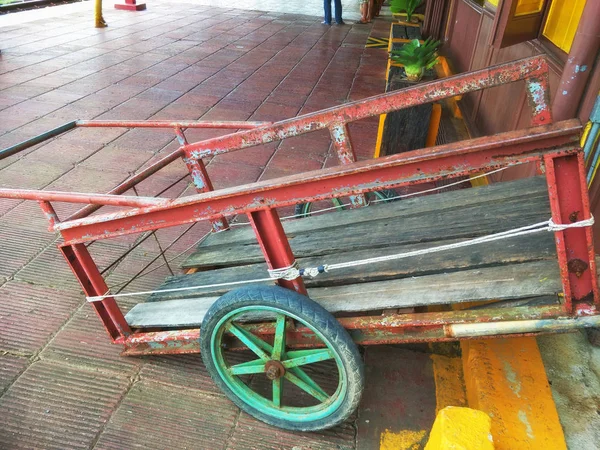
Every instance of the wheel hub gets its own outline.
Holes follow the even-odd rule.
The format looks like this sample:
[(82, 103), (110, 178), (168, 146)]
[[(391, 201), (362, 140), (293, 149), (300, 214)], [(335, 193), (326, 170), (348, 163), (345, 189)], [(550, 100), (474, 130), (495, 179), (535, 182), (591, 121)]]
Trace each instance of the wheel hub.
[(265, 363), (265, 371), (266, 377), (270, 380), (274, 380), (281, 377), (285, 374), (285, 368), (280, 361), (272, 360)]

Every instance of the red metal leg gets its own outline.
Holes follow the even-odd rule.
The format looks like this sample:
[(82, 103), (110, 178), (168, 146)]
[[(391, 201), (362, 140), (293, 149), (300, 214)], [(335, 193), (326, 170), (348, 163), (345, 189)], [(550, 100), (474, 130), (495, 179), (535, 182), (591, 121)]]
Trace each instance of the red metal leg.
[[(87, 297), (105, 295), (108, 290), (107, 286), (91, 256), (85, 245), (81, 244), (76, 244), (59, 247), (62, 253), (73, 272), (80, 283), (85, 294)], [(90, 302), (100, 318), (111, 338), (115, 342), (119, 341), (131, 334), (131, 330), (126, 321), (114, 298), (110, 297), (97, 302)]]
[[(295, 259), (278, 215), (276, 209), (269, 209), (253, 212), (248, 214), (251, 223), (268, 265), (270, 269), (275, 269), (287, 267), (293, 264)], [(290, 281), (286, 280), (278, 280), (279, 285), (306, 295), (307, 293), (302, 277)]]
[[(352, 146), (348, 127), (346, 123), (339, 123), (331, 125), (330, 132), (334, 147), (335, 148), (341, 165), (350, 164), (356, 162), (356, 156)], [(359, 195), (350, 196), (350, 200), (353, 208), (364, 206), (366, 205), (366, 200), (364, 194), (357, 194)]]
[(125, 0), (125, 4), (115, 4), (115, 8), (118, 9), (123, 10), (138, 11), (145, 10), (146, 8), (146, 4), (144, 3), (137, 4), (135, 0)]
[(38, 201), (39, 204), (45, 216), (49, 223), (49, 230), (52, 231), (54, 226), (58, 223), (60, 223), (58, 216), (51, 203), (47, 201)]
[[(592, 231), (591, 227), (573, 228), (562, 231), (555, 232), (556, 245), (565, 298), (564, 305), (567, 312), (589, 312), (593, 306), (599, 307), (600, 298), (598, 290)], [(553, 221), (557, 224), (567, 224), (591, 218), (583, 157), (583, 152), (577, 154), (553, 158), (549, 156), (545, 156), (546, 173)]]

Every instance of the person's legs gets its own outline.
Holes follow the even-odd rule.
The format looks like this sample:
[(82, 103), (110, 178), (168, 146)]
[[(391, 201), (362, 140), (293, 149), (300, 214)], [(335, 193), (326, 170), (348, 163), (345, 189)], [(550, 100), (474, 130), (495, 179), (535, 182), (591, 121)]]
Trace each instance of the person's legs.
[(331, 24), (331, 0), (324, 0), (324, 21), (323, 23), (327, 24)]
[(343, 24), (342, 13), (342, 5), (341, 0), (334, 0), (335, 14), (335, 20), (337, 24)]
[(380, 14), (381, 9), (383, 1), (384, 0), (375, 0), (374, 5), (374, 17), (378, 17)]
[(371, 22), (374, 16), (374, 0), (368, 0), (367, 6), (368, 4), (367, 11), (367, 18), (368, 22)]
[(368, 23), (368, 0), (359, 0), (361, 17), (359, 21), (356, 23)]

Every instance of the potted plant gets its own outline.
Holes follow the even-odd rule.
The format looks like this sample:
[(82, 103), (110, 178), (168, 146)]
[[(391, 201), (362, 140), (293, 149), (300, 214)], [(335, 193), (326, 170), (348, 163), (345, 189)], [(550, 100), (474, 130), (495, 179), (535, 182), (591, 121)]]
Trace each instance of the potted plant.
[(412, 16), (416, 8), (421, 4), (423, 0), (390, 0), (390, 9), (392, 13), (397, 14), (405, 11), (407, 18), (407, 22), (417, 22), (416, 17), (414, 21)]
[(426, 69), (432, 68), (438, 61), (437, 52), (440, 42), (429, 38), (422, 43), (417, 38), (405, 44), (399, 50), (393, 50), (390, 54), (391, 59), (395, 62), (403, 65), (407, 80), (415, 82), (420, 81)]

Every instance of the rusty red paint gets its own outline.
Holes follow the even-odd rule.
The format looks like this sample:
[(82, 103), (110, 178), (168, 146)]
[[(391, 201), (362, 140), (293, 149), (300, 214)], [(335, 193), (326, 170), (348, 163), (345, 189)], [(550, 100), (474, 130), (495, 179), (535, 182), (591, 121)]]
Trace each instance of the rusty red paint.
[(75, 124), (79, 127), (110, 127), (133, 128), (201, 128), (224, 129), (250, 129), (262, 126), (268, 126), (272, 122), (248, 121), (175, 121), (157, 120), (135, 121), (127, 121), (117, 120), (113, 121), (101, 120), (78, 120)]
[[(581, 127), (579, 121), (573, 121), (490, 137), (409, 152), (368, 161), (266, 181), (244, 186), (167, 201), (161, 205), (95, 216), (59, 224), (54, 229), (61, 231), (66, 242), (74, 243), (128, 234), (235, 214), (255, 211), (336, 197), (348, 196), (371, 191), (423, 183), (451, 176), (455, 177), (528, 161), (539, 161), (545, 153), (556, 156), (578, 151), (577, 134)], [(562, 148), (555, 148), (562, 143)]]
[[(397, 314), (342, 318), (337, 319), (349, 332), (356, 343), (363, 345), (367, 345), (457, 340), (449, 335), (444, 327), (451, 324), (558, 318), (564, 316), (564, 312), (560, 306), (543, 306), (541, 307), (519, 307), (508, 309), (497, 309), (454, 311), (427, 313)], [(200, 351), (200, 329), (184, 330), (138, 333), (132, 335), (123, 341), (125, 348), (123, 354), (127, 355), (180, 353), (196, 353)], [(322, 341), (307, 328), (297, 327), (286, 332), (286, 346), (293, 348), (314, 348), (322, 346)], [(275, 333), (274, 323), (267, 324), (249, 324), (244, 326), (251, 332), (267, 342), (272, 341)], [(231, 350), (246, 349), (239, 341), (232, 339), (227, 341), (227, 348)]]
[[(330, 128), (330, 134), (333, 142), (333, 146), (336, 151), (340, 165), (350, 164), (356, 162), (356, 156), (351, 141), (351, 139), (347, 124), (343, 123), (335, 123)], [(350, 196), (352, 207), (358, 207), (365, 206), (367, 202), (364, 195), (360, 194), (361, 195)]]
[(188, 330), (164, 331), (140, 333), (132, 334), (123, 340), (124, 350), (122, 354), (129, 356), (147, 354), (175, 354), (198, 353), (200, 348), (199, 345), (200, 333), (200, 329), (190, 329)]
[[(290, 247), (288, 240), (278, 215), (276, 209), (265, 209), (248, 214), (249, 219), (263, 253), (269, 269), (277, 269), (291, 266), (295, 262), (295, 258)], [(279, 285), (303, 294), (308, 295), (302, 278), (298, 277), (293, 280), (286, 280), (282, 279), (277, 281)]]
[[(60, 249), (67, 263), (78, 280), (86, 296), (99, 296), (104, 295), (108, 292), (108, 288), (105, 282), (85, 245), (81, 244), (63, 245)], [(111, 296), (98, 302), (92, 302), (92, 305), (107, 331), (113, 342), (119, 342), (131, 334), (131, 330), (116, 302)]]
[[(75, 125), (82, 127), (102, 127), (155, 128), (174, 128), (181, 145), (187, 144), (182, 129), (187, 128), (242, 129), (249, 129), (269, 125), (271, 122), (251, 122), (231, 121), (229, 122), (209, 121), (108, 121), (78, 120)], [(122, 194), (174, 161), (185, 155), (183, 149), (177, 149), (123, 182), (107, 193), (113, 195)], [(66, 221), (78, 219), (89, 215), (99, 209), (102, 205), (88, 205), (67, 218)], [(223, 218), (222, 221), (214, 220), (215, 229), (219, 230), (228, 228), (226, 223)]]
[[(212, 183), (206, 170), (206, 168), (202, 160), (193, 159), (186, 155), (183, 160), (187, 167), (193, 182), (198, 193), (209, 192), (214, 190)], [(228, 223), (225, 217), (220, 216), (211, 219), (212, 226), (214, 231), (217, 232), (228, 229)]]
[[(584, 309), (588, 309), (594, 305), (599, 306), (599, 300), (592, 232), (591, 227), (555, 231), (555, 239), (564, 295), (564, 306), (567, 313), (573, 313), (576, 304), (583, 304)], [(567, 224), (579, 220), (590, 219), (590, 212), (583, 155), (580, 151), (578, 154), (555, 158), (545, 157), (546, 174), (553, 221), (558, 224)], [(577, 267), (587, 266), (582, 272), (570, 271), (568, 267), (573, 267), (576, 260), (581, 261)]]
[(101, 205), (140, 207), (146, 207), (154, 205), (164, 205), (170, 202), (168, 199), (161, 199), (146, 197), (123, 196), (104, 194), (82, 193), (51, 191), (45, 191), (22, 189), (0, 189), (0, 198), (5, 198), (20, 199), (42, 201), (54, 201), (72, 203), (77, 203)]
[[(548, 64), (545, 56), (540, 55), (434, 81), (416, 85), (412, 87), (362, 99), (340, 106), (282, 121), (274, 124), (190, 144), (184, 149), (196, 158), (224, 153), (276, 141), (329, 127), (336, 123), (345, 123), (363, 119), (422, 104), (441, 100), (474, 91), (530, 78), (538, 82), (542, 88), (547, 88), (547, 84), (542, 81), (548, 75)], [(544, 117), (550, 112), (544, 95), (532, 96), (534, 115)]]
[(49, 223), (49, 231), (52, 231), (54, 226), (58, 223), (61, 223), (56, 212), (50, 202), (46, 201), (39, 201), (40, 207)]
[(549, 82), (549, 72), (544, 72), (537, 76), (526, 79), (526, 90), (528, 102), (532, 112), (531, 124), (534, 126), (552, 123), (552, 118), (551, 109), (549, 106), (550, 102), (549, 91), (550, 93)]
[(338, 157), (338, 159), (341, 165), (350, 164), (356, 162), (356, 156), (351, 141), (348, 128), (345, 123), (334, 123), (330, 128), (330, 134), (332, 138), (333, 145)]

